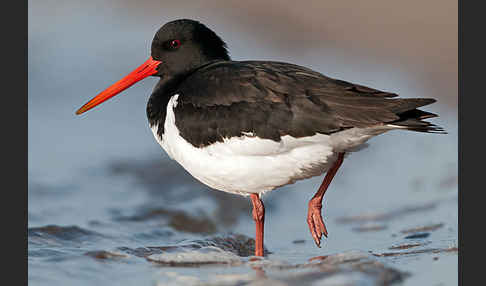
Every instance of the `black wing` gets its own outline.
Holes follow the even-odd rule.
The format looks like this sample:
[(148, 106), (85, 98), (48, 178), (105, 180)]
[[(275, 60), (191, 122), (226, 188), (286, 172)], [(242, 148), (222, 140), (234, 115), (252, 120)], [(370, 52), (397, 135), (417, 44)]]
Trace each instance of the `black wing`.
[(236, 62), (226, 61), (211, 64), (197, 71), (181, 83), (175, 93), (179, 94), (178, 103), (175, 109), (175, 121), (182, 137), (195, 146), (204, 146), (231, 137), (251, 133), (258, 137), (279, 141), (281, 136), (288, 135), (295, 137), (311, 136), (317, 133), (328, 134), (352, 127), (367, 127), (390, 123), (397, 125), (404, 121), (413, 130), (426, 132), (433, 131), (442, 131), (434, 125), (419, 120), (428, 117), (433, 117), (437, 115), (415, 109), (436, 101), (424, 98), (410, 99), (395, 99), (396, 94), (381, 91), (343, 81), (330, 78), (304, 67), (286, 63), (257, 61)]

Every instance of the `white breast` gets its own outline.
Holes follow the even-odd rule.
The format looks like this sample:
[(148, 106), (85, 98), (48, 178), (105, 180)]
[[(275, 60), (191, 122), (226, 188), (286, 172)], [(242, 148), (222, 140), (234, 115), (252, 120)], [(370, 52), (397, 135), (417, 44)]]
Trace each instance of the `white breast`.
[(391, 128), (358, 129), (354, 128), (330, 135), (318, 134), (307, 137), (295, 138), (288, 135), (282, 137), (280, 142), (259, 138), (250, 134), (239, 137), (229, 138), (202, 148), (196, 148), (181, 137), (175, 123), (174, 108), (177, 104), (178, 94), (172, 96), (167, 106), (167, 110), (162, 139), (157, 133), (158, 125), (151, 126), (155, 138), (171, 158), (175, 160), (185, 168), (195, 178), (212, 188), (223, 191), (245, 195), (252, 193), (261, 193), (303, 179), (319, 175), (327, 171), (337, 158), (337, 153), (357, 147), (373, 136), (385, 132)]

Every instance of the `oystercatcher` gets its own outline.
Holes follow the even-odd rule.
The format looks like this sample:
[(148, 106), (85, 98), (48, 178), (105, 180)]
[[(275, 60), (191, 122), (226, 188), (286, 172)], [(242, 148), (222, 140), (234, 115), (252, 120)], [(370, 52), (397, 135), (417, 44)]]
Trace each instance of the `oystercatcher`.
[(154, 36), (151, 47), (151, 57), (143, 64), (125, 77), (102, 92), (79, 109), (75, 114), (81, 114), (124, 90), (145, 77), (156, 76), (160, 78), (151, 95), (146, 109), (150, 128), (158, 142), (171, 158), (175, 160), (199, 181), (214, 189), (250, 197), (253, 207), (252, 215), (256, 225), (255, 256), (264, 256), (263, 240), (265, 209), (261, 198), (263, 193), (300, 180), (327, 173), (320, 187), (308, 204), (307, 222), (314, 241), (320, 248), (321, 236), (328, 233), (321, 215), (322, 199), (329, 185), (342, 163), (345, 153), (358, 149), (371, 137), (396, 129), (432, 133), (445, 133), (442, 128), (422, 120), (438, 115), (416, 109), (435, 102), (432, 98), (395, 98), (397, 94), (382, 91), (325, 76), (308, 68), (288, 63), (268, 61), (232, 61), (228, 55), (227, 46), (217, 34), (198, 21), (183, 19), (164, 24)]

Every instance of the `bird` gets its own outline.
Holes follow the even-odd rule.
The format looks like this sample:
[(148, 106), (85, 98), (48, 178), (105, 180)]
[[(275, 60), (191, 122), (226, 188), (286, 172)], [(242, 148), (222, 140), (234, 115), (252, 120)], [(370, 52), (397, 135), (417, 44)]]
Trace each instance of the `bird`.
[(126, 76), (97, 95), (76, 111), (78, 116), (121, 92), (137, 82), (149, 76), (160, 78), (149, 97), (146, 110), (149, 126), (156, 140), (172, 160), (176, 161), (195, 178), (212, 189), (249, 197), (252, 205), (252, 216), (255, 223), (255, 256), (264, 256), (264, 231), (265, 209), (262, 198), (265, 193), (297, 181), (326, 174), (315, 195), (308, 201), (307, 224), (311, 235), (316, 245), (320, 248), (321, 240), (329, 235), (322, 217), (322, 203), (324, 195), (346, 156), (351, 152), (358, 152), (370, 138), (392, 130), (404, 130), (428, 133), (446, 133), (443, 128), (424, 120), (439, 115), (418, 109), (437, 101), (432, 98), (398, 98), (396, 94), (329, 77), (306, 67), (284, 62), (251, 60), (237, 61), (230, 58), (227, 45), (215, 32), (199, 21), (188, 19), (178, 19), (165, 24), (156, 32), (151, 44), (151, 54), (148, 60)]

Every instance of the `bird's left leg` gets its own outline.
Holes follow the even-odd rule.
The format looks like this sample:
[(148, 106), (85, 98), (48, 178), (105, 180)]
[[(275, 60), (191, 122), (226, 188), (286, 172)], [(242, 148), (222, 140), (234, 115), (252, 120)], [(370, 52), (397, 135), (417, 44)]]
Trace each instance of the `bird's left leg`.
[(320, 242), (323, 233), (326, 238), (328, 233), (321, 215), (322, 203), (323, 197), (326, 191), (337, 171), (341, 165), (343, 161), (344, 156), (344, 152), (338, 153), (338, 158), (334, 164), (328, 171), (321, 185), (316, 193), (310, 201), (309, 200), (308, 209), (307, 222), (312, 236), (317, 246), (320, 247)]
[(264, 224), (265, 210), (264, 205), (260, 198), (258, 194), (253, 193), (250, 195), (253, 208), (252, 215), (255, 222), (256, 229), (255, 244), (255, 256), (264, 256), (263, 240), (264, 232)]

